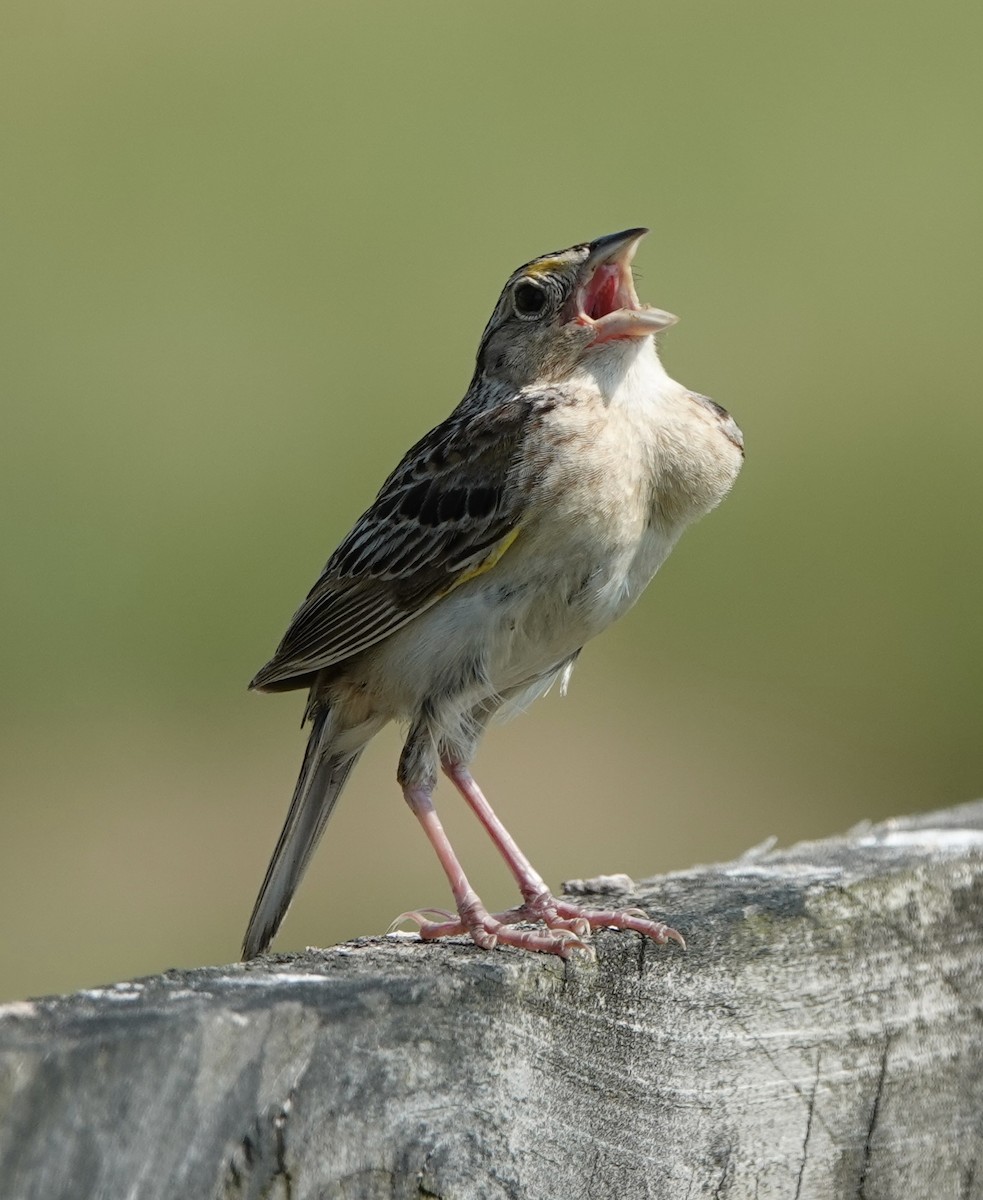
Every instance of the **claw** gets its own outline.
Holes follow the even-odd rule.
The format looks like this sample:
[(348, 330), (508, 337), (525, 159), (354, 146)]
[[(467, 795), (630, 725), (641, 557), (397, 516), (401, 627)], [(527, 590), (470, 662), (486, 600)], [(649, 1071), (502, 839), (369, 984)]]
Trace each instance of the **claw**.
[(579, 940), (589, 939), (592, 933), (590, 922), (584, 918), (580, 917), (573, 919), (568, 919), (557, 916), (556, 921), (558, 926), (571, 930)]
[[(386, 932), (391, 935), (405, 921), (414, 921), (419, 927), (419, 931), (423, 937), (423, 928), (437, 927), (436, 923), (428, 920), (428, 916), (435, 915), (445, 918), (447, 923), (459, 926), (458, 932), (464, 931), (459, 919), (449, 911), (437, 908), (421, 908), (421, 909), (404, 912), (395, 918)], [(452, 934), (442, 934), (437, 936), (449, 936)]]
[(597, 960), (597, 952), (593, 945), (580, 942), (572, 949), (581, 951), (590, 963), (596, 964)]

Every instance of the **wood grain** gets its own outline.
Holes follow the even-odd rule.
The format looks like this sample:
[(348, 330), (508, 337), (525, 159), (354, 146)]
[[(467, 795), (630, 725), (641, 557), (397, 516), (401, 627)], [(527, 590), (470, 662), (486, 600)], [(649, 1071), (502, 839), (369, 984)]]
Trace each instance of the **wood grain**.
[(234, 1197), (327, 1198), (596, 1198), (769, 1197), (934, 1200), (983, 1197), (983, 802), (858, 830), (845, 836), (634, 884), (620, 877), (570, 890), (667, 916), (689, 939), (686, 953), (613, 932), (598, 934), (596, 963), (400, 938), (361, 940), (328, 950), (167, 975), (0, 1008), (0, 1193), (5, 1199)]

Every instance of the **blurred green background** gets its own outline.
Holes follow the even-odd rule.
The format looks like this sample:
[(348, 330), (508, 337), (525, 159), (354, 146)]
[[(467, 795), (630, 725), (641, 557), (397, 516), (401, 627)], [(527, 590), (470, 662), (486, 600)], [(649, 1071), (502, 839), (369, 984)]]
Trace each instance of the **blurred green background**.
[[(617, 870), (639, 875), (732, 856), (773, 833), (786, 841), (834, 833), (856, 821), (961, 801), (980, 794), (981, 537), (980, 390), (983, 9), (954, 1), (789, 5), (786, 0), (602, 6), (577, 2), (378, 4), (7, 0), (1, 17), (3, 435), (0, 444), (2, 746), (0, 754), (0, 997), (61, 990), (181, 965), (233, 960), (300, 764), (302, 698), (248, 696), (244, 684), (269, 654), (323, 562), (408, 444), (448, 412), (466, 387), (480, 331), (509, 272), (534, 255), (633, 224), (653, 227), (638, 256), (641, 297), (683, 317), (662, 343), (670, 373), (730, 407), (748, 438), (747, 469), (722, 509), (688, 534), (643, 602), (583, 656), (566, 701), (555, 695), (485, 740), (477, 775), (524, 848), (550, 881)], [(374, 743), (352, 781), (277, 944), (288, 949), (382, 930), (405, 907), (447, 903), (446, 883), (395, 786), (396, 731)], [(445, 785), (437, 797), (466, 865), (493, 907), (512, 903), (513, 891), (492, 850)]]

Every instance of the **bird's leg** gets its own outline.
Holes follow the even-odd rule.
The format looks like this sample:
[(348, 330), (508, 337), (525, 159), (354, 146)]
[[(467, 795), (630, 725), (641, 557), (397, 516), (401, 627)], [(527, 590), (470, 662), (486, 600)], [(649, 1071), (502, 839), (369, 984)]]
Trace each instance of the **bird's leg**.
[[(537, 920), (544, 919), (547, 911), (555, 902), (545, 882), (529, 861), (493, 810), (471, 774), (463, 764), (445, 760), (441, 763), (445, 773), (462, 795), (500, 852), (519, 886), (524, 903), (522, 908), (527, 919)], [(586, 936), (589, 932), (589, 926), (583, 920), (575, 931)]]
[(423, 828), (436, 853), (450, 884), (459, 916), (458, 921), (452, 918), (445, 922), (429, 921), (423, 911), (403, 913), (396, 923), (409, 918), (418, 922), (420, 935), (426, 940), (468, 933), (478, 946), (488, 950), (499, 943), (568, 957), (575, 949), (587, 949), (576, 935), (562, 925), (552, 932), (520, 930), (513, 923), (523, 918), (518, 912), (494, 916), (489, 913), (469, 883), (438, 817), (432, 799), (432, 787), (417, 785), (403, 785), (404, 797)]
[(686, 944), (679, 932), (664, 924), (650, 919), (640, 910), (600, 910), (584, 909), (574, 903), (556, 899), (497, 816), (465, 765), (458, 762), (442, 760), (443, 771), (457, 788), (492, 839), (518, 884), (524, 903), (517, 909), (500, 917), (515, 920), (543, 921), (550, 928), (570, 931), (579, 938), (587, 937), (593, 927), (613, 927), (632, 930), (650, 938), (661, 945), (672, 939), (682, 946)]

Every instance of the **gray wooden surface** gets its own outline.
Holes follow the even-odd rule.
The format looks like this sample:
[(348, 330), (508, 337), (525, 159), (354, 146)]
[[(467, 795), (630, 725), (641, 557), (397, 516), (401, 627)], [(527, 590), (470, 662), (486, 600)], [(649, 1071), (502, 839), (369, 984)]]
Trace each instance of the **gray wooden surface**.
[(596, 962), (562, 961), (505, 950), (484, 953), (464, 943), (424, 945), (410, 939), (366, 939), (324, 951), (166, 975), (0, 1009), (0, 1196), (5, 1200), (237, 1197), (307, 1200), (423, 1197), (623, 1200), (697, 1197), (970, 1199), (983, 1191), (983, 803), (857, 830), (844, 837), (647, 881), (606, 897), (666, 914), (689, 938), (689, 951), (643, 945), (635, 935), (599, 933)]

